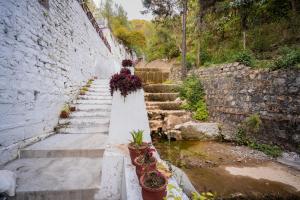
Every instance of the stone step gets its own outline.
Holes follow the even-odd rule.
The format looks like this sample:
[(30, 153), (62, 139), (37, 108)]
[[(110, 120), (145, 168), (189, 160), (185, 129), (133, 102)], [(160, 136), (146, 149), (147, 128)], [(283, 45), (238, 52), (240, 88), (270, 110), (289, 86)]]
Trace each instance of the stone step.
[(99, 190), (101, 177), (102, 162), (102, 158), (36, 158), (32, 159), (20, 159), (8, 164), (5, 168), (6, 170), (10, 170), (16, 173), (18, 178), (17, 180), (16, 197), (13, 199), (20, 200), (28, 199), (33, 200), (57, 200), (68, 199), (73, 200), (94, 199), (95, 193)]
[(67, 126), (68, 127), (63, 127), (59, 128), (58, 133), (65, 134), (108, 134), (109, 127), (108, 124), (106, 125), (97, 126), (89, 127), (79, 127), (71, 125)]
[(135, 68), (135, 72), (158, 72), (161, 70), (158, 68)]
[(180, 93), (145, 93), (145, 101), (173, 101), (177, 99), (179, 94)]
[(109, 118), (87, 117), (73, 117), (75, 118), (60, 119), (59, 121), (59, 125), (68, 125), (85, 126), (92, 126), (105, 125), (109, 124), (110, 120)]
[(183, 110), (148, 110), (148, 115), (150, 119), (164, 117), (171, 115), (180, 117), (181, 116), (186, 115), (187, 111)]
[(103, 111), (110, 112), (111, 108), (111, 105), (87, 105), (79, 104), (74, 106), (76, 106), (76, 111), (101, 111), (99, 110)]
[(171, 102), (146, 102), (146, 106), (150, 108), (155, 107), (153, 106), (157, 106), (159, 109), (164, 110), (181, 110), (181, 103), (179, 102), (169, 101)]
[(20, 158), (42, 158), (75, 157), (102, 157), (104, 152), (106, 141), (109, 135), (99, 134), (56, 134), (44, 140), (34, 144), (20, 151)]
[(145, 92), (148, 93), (173, 93), (178, 91), (179, 86), (175, 84), (148, 84), (150, 85), (145, 85), (144, 88)]
[(85, 111), (81, 111), (71, 112), (70, 117), (70, 118), (83, 117), (108, 117), (109, 119), (110, 115), (110, 111), (108, 111), (101, 109), (97, 109), (99, 110), (95, 110), (89, 111), (90, 110)]
[(85, 93), (85, 95), (90, 96), (111, 96), (111, 93), (109, 91), (105, 92), (93, 92), (89, 91)]
[(103, 100), (98, 99), (100, 100), (85, 100), (79, 99), (74, 102), (75, 104), (75, 108), (76, 106), (76, 105), (80, 104), (91, 105), (110, 105), (112, 104), (112, 100), (108, 99), (109, 100), (101, 99)]
[(169, 78), (169, 72), (153, 71), (136, 71), (135, 74), (136, 75), (141, 79), (143, 83), (148, 84), (161, 84), (168, 80)]
[(112, 97), (110, 96), (94, 96), (80, 95), (78, 98), (78, 100), (112, 100)]
[(108, 88), (96, 88), (92, 87), (94, 88), (91, 87), (87, 89), (89, 90), (87, 91), (92, 92), (102, 93), (106, 93), (110, 92), (110, 89)]

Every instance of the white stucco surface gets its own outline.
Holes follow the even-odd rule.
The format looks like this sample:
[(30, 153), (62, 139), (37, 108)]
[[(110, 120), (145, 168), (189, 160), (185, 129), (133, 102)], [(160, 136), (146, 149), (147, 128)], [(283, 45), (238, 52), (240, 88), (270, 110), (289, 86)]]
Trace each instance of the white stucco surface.
[(10, 196), (15, 196), (16, 184), (16, 178), (17, 178), (16, 174), (10, 171), (6, 170), (0, 170), (0, 193), (5, 193)]
[(131, 140), (131, 136), (130, 132), (134, 130), (144, 130), (144, 142), (151, 142), (150, 130), (149, 125), (146, 107), (144, 99), (144, 91), (141, 89), (137, 91), (132, 93), (131, 93), (125, 98), (121, 95), (119, 91), (114, 92), (113, 97), (112, 103), (110, 124), (109, 131), (109, 136), (108, 143), (113, 144), (127, 144)]
[(0, 127), (0, 165), (16, 157), (19, 149), (39, 139), (52, 133), (58, 121), (58, 115), (64, 104), (74, 98), (80, 87), (91, 77), (108, 78), (120, 69), (122, 59), (128, 56), (124, 47), (108, 38), (111, 47), (112, 53), (106, 47), (79, 4), (77, 0), (51, 0), (49, 10), (43, 7), (38, 1), (26, 0), (19, 1), (11, 0), (0, 1)]

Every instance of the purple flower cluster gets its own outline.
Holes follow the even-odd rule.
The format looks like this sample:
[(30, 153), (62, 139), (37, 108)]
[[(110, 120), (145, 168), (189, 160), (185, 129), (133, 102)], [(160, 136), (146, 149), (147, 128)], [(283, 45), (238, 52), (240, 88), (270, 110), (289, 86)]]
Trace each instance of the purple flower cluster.
[(137, 90), (142, 88), (142, 82), (140, 78), (134, 75), (131, 75), (131, 73), (129, 69), (123, 68), (120, 73), (115, 74), (111, 77), (110, 84), (110, 91), (112, 96), (113, 94), (113, 92), (119, 90), (120, 90), (122, 96), (126, 97), (126, 96), (132, 92), (137, 91)]
[(126, 59), (122, 61), (122, 66), (125, 67), (132, 67), (133, 65), (133, 61), (128, 59)]

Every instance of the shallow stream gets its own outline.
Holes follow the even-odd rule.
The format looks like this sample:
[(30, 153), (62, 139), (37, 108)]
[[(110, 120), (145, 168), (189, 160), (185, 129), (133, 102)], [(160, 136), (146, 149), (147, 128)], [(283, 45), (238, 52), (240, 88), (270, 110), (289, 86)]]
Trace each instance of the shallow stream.
[(195, 187), (199, 192), (210, 191), (216, 194), (217, 197), (224, 199), (300, 199), (300, 172), (296, 170), (289, 168), (274, 161), (260, 152), (255, 151), (245, 147), (241, 147), (226, 143), (210, 142), (188, 141), (160, 142), (156, 141), (154, 144), (162, 158), (169, 161), (176, 166), (181, 168), (188, 176)]

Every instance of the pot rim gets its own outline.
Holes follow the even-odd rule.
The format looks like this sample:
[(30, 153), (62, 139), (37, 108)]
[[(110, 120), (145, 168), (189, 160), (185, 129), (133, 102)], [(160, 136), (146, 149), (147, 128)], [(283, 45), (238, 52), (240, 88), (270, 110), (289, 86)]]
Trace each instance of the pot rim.
[[(144, 180), (145, 174), (143, 174), (140, 178), (140, 184), (142, 188), (143, 189), (149, 192), (159, 192), (165, 190), (166, 190), (166, 188), (168, 184), (168, 180), (162, 173), (161, 175), (165, 180), (165, 184), (158, 188), (150, 188), (144, 185), (143, 178)], [(154, 171), (150, 171), (149, 173), (153, 172), (157, 172), (157, 170), (152, 170)]]
[(142, 144), (139, 148), (135, 148), (132, 144), (132, 142), (128, 144), (128, 149), (133, 150), (143, 150), (149, 147), (148, 144), (149, 143), (143, 142)]

